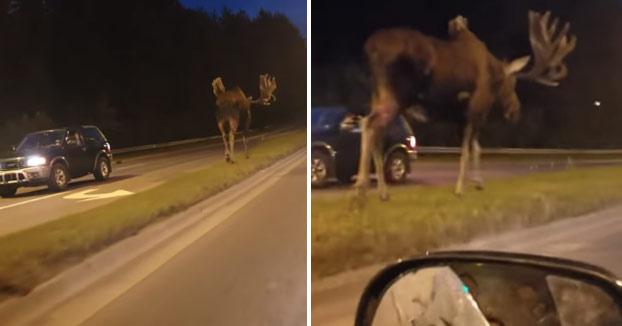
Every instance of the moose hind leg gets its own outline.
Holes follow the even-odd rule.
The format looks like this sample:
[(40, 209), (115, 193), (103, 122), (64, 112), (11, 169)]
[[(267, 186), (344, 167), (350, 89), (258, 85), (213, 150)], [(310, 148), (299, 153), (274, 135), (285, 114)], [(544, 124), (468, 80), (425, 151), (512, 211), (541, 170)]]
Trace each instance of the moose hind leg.
[(249, 157), (248, 148), (247, 138), (246, 135), (249, 131), (250, 130), (251, 116), (251, 111), (249, 110), (248, 109), (247, 114), (246, 121), (244, 130), (243, 131), (242, 136), (243, 144), (245, 152), (245, 156), (248, 160)]

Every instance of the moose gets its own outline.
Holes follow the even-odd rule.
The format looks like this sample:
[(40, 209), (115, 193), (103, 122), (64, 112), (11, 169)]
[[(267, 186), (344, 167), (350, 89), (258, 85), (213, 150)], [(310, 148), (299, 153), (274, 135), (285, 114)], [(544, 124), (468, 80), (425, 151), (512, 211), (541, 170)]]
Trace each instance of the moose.
[[(225, 150), (225, 161), (229, 163), (235, 163), (234, 158), (234, 153), (235, 133), (237, 132), (241, 116), (245, 114), (245, 124), (242, 135), (246, 158), (249, 158), (246, 134), (249, 130), (251, 121), (251, 104), (258, 104), (267, 106), (276, 100), (276, 96), (273, 94), (277, 86), (275, 77), (267, 74), (259, 75), (260, 91), (260, 97), (254, 101), (252, 97), (246, 97), (243, 91), (238, 86), (230, 90), (226, 90), (221, 77), (215, 78), (212, 83), (213, 91), (216, 98), (217, 112), (216, 116), (219, 129), (221, 133)], [(227, 139), (227, 126), (228, 128), (228, 142)]]
[[(577, 40), (575, 36), (568, 37), (569, 22), (558, 32), (558, 18), (549, 24), (550, 12), (540, 13), (531, 10), (528, 14), (529, 24), (529, 38), (533, 54), (533, 63), (529, 71), (522, 72), (532, 56), (526, 56), (507, 62), (497, 59), (468, 27), (466, 18), (459, 16), (449, 22), (449, 38), (445, 40), (438, 39), (409, 28), (396, 28), (380, 30), (372, 34), (364, 45), (372, 80), (371, 110), (361, 123), (361, 150), (357, 180), (354, 186), (359, 199), (364, 199), (369, 182), (370, 158), (374, 161), (376, 171), (383, 171), (382, 139), (389, 123), (396, 115), (413, 116), (423, 116), (427, 122), (427, 116), (457, 122), (462, 138), (460, 164), (455, 193), (461, 197), (464, 193), (464, 177), (469, 158), (472, 158), (472, 180), (478, 189), (484, 188), (479, 169), (481, 151), (478, 139), (479, 133), (492, 107), (501, 106), (505, 119), (517, 123), (520, 113), (520, 102), (515, 90), (517, 79), (526, 79), (548, 86), (556, 86), (567, 76), (568, 70), (563, 60), (575, 48)], [(381, 200), (388, 200), (389, 196), (383, 173), (377, 173), (377, 182)]]

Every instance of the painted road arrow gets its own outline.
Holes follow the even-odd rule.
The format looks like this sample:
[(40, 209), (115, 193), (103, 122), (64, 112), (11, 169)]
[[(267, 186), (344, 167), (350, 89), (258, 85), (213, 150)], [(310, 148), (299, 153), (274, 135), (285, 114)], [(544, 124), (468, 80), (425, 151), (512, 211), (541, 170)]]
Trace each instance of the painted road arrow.
[(79, 202), (89, 201), (103, 199), (125, 196), (135, 194), (129, 191), (123, 190), (117, 190), (113, 192), (108, 193), (92, 194), (90, 193), (97, 191), (97, 189), (89, 189), (63, 197), (64, 199), (68, 199), (79, 200)]

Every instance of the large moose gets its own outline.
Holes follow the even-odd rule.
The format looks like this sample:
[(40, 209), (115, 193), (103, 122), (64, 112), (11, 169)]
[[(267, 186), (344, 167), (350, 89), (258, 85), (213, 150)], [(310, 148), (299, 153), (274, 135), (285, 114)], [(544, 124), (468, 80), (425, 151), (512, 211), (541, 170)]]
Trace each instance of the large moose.
[[(220, 76), (212, 81), (213, 92), (216, 97), (216, 104), (218, 108), (217, 117), (218, 127), (221, 133), (225, 150), (225, 160), (229, 163), (234, 163), (234, 152), (235, 134), (237, 131), (241, 116), (245, 114), (245, 125), (242, 135), (243, 143), (246, 157), (248, 158), (248, 150), (246, 134), (250, 128), (251, 118), (251, 104), (270, 105), (272, 100), (276, 101), (276, 97), (273, 93), (277, 87), (275, 78), (267, 74), (259, 76), (260, 86), (260, 97), (254, 101), (251, 97), (246, 97), (243, 91), (238, 86), (230, 90), (226, 90)], [(227, 126), (229, 127), (228, 134), (228, 142), (227, 139)]]
[[(558, 18), (549, 25), (550, 12), (542, 14), (529, 11), (529, 36), (534, 60), (529, 72), (520, 72), (530, 60), (530, 55), (506, 63), (496, 58), (468, 27), (467, 20), (459, 16), (449, 22), (449, 40), (442, 40), (425, 35), (413, 29), (397, 28), (377, 31), (368, 38), (364, 48), (369, 61), (373, 86), (372, 90), (371, 113), (361, 121), (361, 152), (358, 175), (355, 186), (359, 199), (364, 199), (366, 190), (369, 184), (370, 154), (373, 159), (376, 171), (384, 171), (383, 166), (382, 140), (386, 129), (392, 119), (399, 114), (420, 113), (425, 109), (426, 117), (452, 120), (458, 123), (462, 136), (460, 167), (455, 191), (459, 196), (464, 194), (463, 180), (469, 157), (473, 159), (473, 180), (480, 190), (483, 185), (479, 170), (480, 149), (478, 134), (489, 112), (494, 105), (498, 105), (503, 109), (505, 118), (514, 122), (518, 120), (520, 112), (520, 103), (514, 88), (518, 78), (531, 80), (547, 86), (557, 86), (559, 81), (566, 76), (568, 72), (563, 60), (576, 46), (576, 37), (567, 37), (570, 25), (568, 23), (557, 33)], [(378, 188), (382, 201), (389, 198), (383, 174), (377, 173)]]

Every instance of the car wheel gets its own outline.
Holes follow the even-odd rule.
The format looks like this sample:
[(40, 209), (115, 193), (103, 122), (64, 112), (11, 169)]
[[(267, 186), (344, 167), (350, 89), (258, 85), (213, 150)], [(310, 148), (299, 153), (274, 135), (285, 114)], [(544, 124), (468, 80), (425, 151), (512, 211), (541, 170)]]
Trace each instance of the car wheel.
[(54, 191), (64, 190), (67, 186), (70, 180), (70, 176), (67, 169), (65, 165), (61, 163), (57, 163), (52, 166), (52, 168), (50, 172), (50, 176), (48, 182), (48, 188)]
[(394, 151), (389, 157), (385, 164), (385, 176), (388, 182), (393, 183), (401, 183), (405, 181), (408, 171), (408, 167), (409, 161), (407, 155), (400, 151)]
[(18, 187), (1, 187), (0, 190), (0, 197), (7, 198), (12, 197), (16, 194), (17, 188)]
[(311, 185), (314, 187), (323, 187), (327, 185), (330, 174), (331, 176), (330, 165), (331, 159), (327, 153), (319, 151), (313, 151), (311, 158)]
[(104, 157), (99, 157), (93, 174), (94, 174), (95, 179), (99, 181), (103, 181), (109, 178), (111, 171), (110, 163), (108, 159)]

